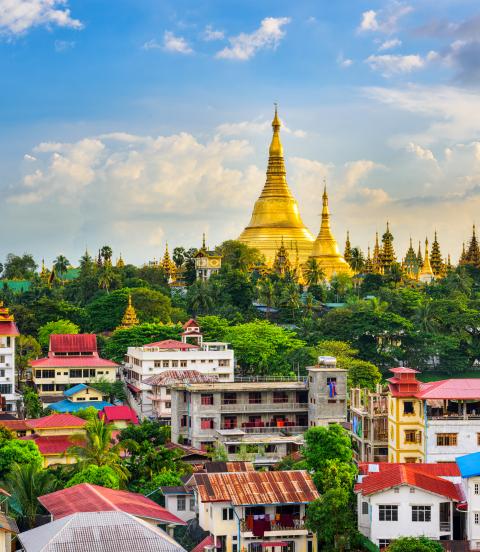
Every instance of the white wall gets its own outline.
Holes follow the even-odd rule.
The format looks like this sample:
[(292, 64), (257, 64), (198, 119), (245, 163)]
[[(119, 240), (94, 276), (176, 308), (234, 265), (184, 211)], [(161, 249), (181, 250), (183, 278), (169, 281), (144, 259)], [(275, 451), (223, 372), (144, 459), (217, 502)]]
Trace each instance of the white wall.
[[(480, 523), (475, 524), (475, 513), (477, 513), (480, 521), (480, 476), (464, 479), (464, 488), (466, 491), (466, 497), (468, 505), (468, 509), (466, 521), (466, 529), (467, 537), (470, 542), (471, 549), (480, 549)], [(475, 494), (475, 485), (478, 484), (479, 494)]]
[[(456, 420), (446, 420), (448, 419), (434, 420), (428, 419), (426, 431), (426, 462), (442, 462), (446, 461), (455, 462), (456, 457), (480, 451), (480, 447), (477, 443), (477, 433), (480, 433), (480, 419)], [(457, 433), (457, 446), (437, 446), (436, 433)]]
[[(196, 517), (196, 512), (194, 508), (193, 511), (190, 507), (190, 500), (194, 501), (194, 495), (183, 495), (169, 494), (165, 496), (165, 506), (168, 511), (183, 520), (187, 522)], [(185, 505), (186, 510), (178, 510), (178, 496), (181, 496), (185, 497), (186, 507)]]
[[(393, 539), (403, 536), (420, 536), (424, 535), (430, 538), (438, 540), (441, 535), (452, 535), (448, 532), (440, 532), (440, 524), (439, 505), (443, 502), (450, 502), (449, 499), (415, 488), (414, 493), (410, 492), (411, 487), (401, 486), (394, 489), (389, 489), (382, 492), (364, 497), (359, 492), (358, 499), (358, 530), (376, 544), (382, 539)], [(431, 506), (431, 522), (412, 522), (412, 505), (422, 505)], [(379, 521), (379, 505), (398, 505), (398, 521)], [(362, 501), (367, 501), (369, 505), (369, 511), (367, 515), (362, 514)]]
[(15, 337), (11, 336), (10, 339), (10, 346), (6, 346), (7, 342), (7, 336), (0, 336), (0, 357), (3, 357), (4, 362), (0, 362), (0, 370), (4, 370), (4, 376), (0, 376), (0, 384), (10, 385), (13, 393), (4, 394), (5, 399), (11, 411), (16, 410), (16, 401), (17, 397), (15, 394)]

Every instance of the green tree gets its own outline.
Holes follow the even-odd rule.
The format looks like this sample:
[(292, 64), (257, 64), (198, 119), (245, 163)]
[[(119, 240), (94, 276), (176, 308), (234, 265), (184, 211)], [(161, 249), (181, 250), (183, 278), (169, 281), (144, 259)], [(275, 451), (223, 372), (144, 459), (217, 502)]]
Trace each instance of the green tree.
[(23, 529), (29, 529), (35, 526), (37, 515), (42, 512), (42, 507), (38, 501), (38, 497), (52, 492), (56, 490), (56, 479), (49, 471), (43, 470), (37, 462), (30, 463), (13, 464), (3, 483), (6, 489), (11, 495), (8, 500), (11, 509), (15, 512), (19, 519), (20, 525)]
[(0, 478), (4, 479), (12, 469), (15, 464), (28, 464), (34, 466), (41, 467), (43, 463), (43, 458), (36, 444), (29, 440), (10, 439), (0, 441)]
[(21, 256), (16, 255), (9, 252), (3, 265), (3, 269), (2, 278), (9, 280), (23, 280), (21, 279), (29, 280), (34, 277), (37, 266), (32, 255), (27, 253)]
[(40, 345), (34, 337), (30, 335), (20, 335), (16, 340), (15, 344), (16, 350), (16, 360), (15, 364), (19, 381), (22, 382), (26, 380), (26, 371), (29, 366), (31, 360), (38, 358), (41, 354), (42, 350)]
[(222, 266), (232, 269), (238, 269), (246, 272), (250, 267), (261, 265), (264, 261), (263, 256), (258, 249), (252, 248), (245, 244), (235, 240), (227, 240), (216, 248), (216, 253), (222, 255)]
[(352, 269), (356, 273), (360, 273), (363, 269), (365, 265), (365, 259), (363, 253), (359, 247), (355, 247), (351, 250), (349, 263)]
[(33, 388), (26, 386), (23, 391), (23, 402), (25, 413), (25, 418), (38, 418), (42, 416), (43, 412), (43, 407), (40, 399), (37, 392)]
[(199, 324), (205, 341), (223, 341), (225, 333), (230, 326), (229, 320), (216, 315), (207, 315), (205, 316), (201, 316), (196, 319)]
[(70, 264), (69, 260), (63, 255), (58, 255), (56, 259), (54, 260), (54, 264), (53, 266), (58, 277), (61, 278), (67, 271)]
[(338, 424), (333, 424), (327, 427), (312, 427), (308, 429), (304, 435), (305, 440), (305, 444), (302, 450), (303, 456), (309, 471), (316, 473), (323, 472), (328, 461), (335, 460), (339, 462), (348, 464), (352, 462), (353, 456), (350, 437), (346, 431)]
[(210, 292), (208, 284), (200, 280), (196, 280), (188, 289), (187, 294), (187, 302), (189, 310), (194, 316), (201, 314), (208, 314), (211, 310), (213, 306), (213, 301)]
[(258, 300), (262, 303), (267, 307), (266, 318), (269, 320), (270, 312), (275, 305), (276, 300), (275, 293), (275, 289), (272, 280), (268, 277), (264, 277), (259, 279), (257, 283), (257, 292)]
[(388, 552), (442, 552), (444, 549), (440, 542), (429, 539), (426, 537), (423, 536), (419, 537), (400, 537), (390, 544), (387, 549)]
[(144, 419), (139, 425), (131, 425), (121, 430), (117, 438), (119, 442), (135, 442), (141, 445), (145, 444), (157, 447), (165, 444), (170, 436), (170, 428), (167, 426), (161, 426), (158, 422), (146, 419)]
[(79, 471), (68, 480), (65, 487), (71, 487), (78, 484), (84, 483), (88, 483), (114, 489), (120, 489), (120, 480), (118, 475), (114, 469), (107, 465), (99, 466), (92, 464)]
[(315, 286), (321, 283), (326, 277), (324, 270), (321, 267), (317, 259), (313, 258), (309, 258), (306, 263), (303, 272), (306, 282), (308, 286)]
[(127, 397), (126, 395), (124, 383), (121, 381), (117, 380), (113, 382), (108, 381), (105, 379), (99, 378), (95, 380), (91, 380), (87, 383), (93, 388), (101, 392), (103, 396), (107, 396), (110, 403), (115, 403), (116, 401), (125, 402)]
[(50, 335), (55, 334), (78, 334), (80, 329), (78, 326), (69, 320), (61, 320), (53, 321), (45, 324), (38, 329), (38, 340), (43, 349), (48, 349), (49, 343)]

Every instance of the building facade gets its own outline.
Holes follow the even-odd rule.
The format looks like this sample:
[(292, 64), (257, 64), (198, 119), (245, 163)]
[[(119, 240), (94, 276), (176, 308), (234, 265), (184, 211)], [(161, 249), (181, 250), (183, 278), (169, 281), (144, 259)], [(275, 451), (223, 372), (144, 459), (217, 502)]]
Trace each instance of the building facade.
[(4, 307), (0, 300), (0, 410), (12, 412), (17, 410), (17, 401), (19, 397), (16, 392), (15, 369), (15, 339), (19, 336), (19, 332), (14, 320), (14, 316), (10, 313), (8, 308)]
[(33, 381), (40, 397), (44, 398), (49, 396), (58, 397), (71, 387), (80, 384), (86, 384), (98, 378), (113, 383), (116, 379), (118, 365), (110, 360), (103, 359), (98, 355), (97, 340), (95, 334), (79, 334), (77, 335), (51, 335), (50, 340), (48, 356), (37, 360), (32, 360), (30, 364), (33, 370)]
[(208, 250), (205, 241), (205, 234), (203, 237), (202, 247), (197, 252), (194, 257), (196, 274), (197, 280), (205, 281), (209, 280), (212, 275), (216, 274), (220, 271), (222, 264), (222, 256), (213, 251)]

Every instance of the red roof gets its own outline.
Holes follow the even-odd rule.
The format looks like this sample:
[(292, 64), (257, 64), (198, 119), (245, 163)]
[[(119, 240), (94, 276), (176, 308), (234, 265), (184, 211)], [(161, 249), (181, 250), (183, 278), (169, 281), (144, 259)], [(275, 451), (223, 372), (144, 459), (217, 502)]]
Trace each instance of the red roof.
[(419, 392), (414, 396), (423, 399), (480, 399), (480, 378), (466, 378), (464, 379), (452, 379), (442, 380), (424, 384)]
[(97, 352), (97, 340), (95, 334), (52, 334), (50, 337), (50, 345), (49, 350), (53, 352)]
[(90, 357), (84, 356), (74, 356), (58, 357), (50, 356), (36, 360), (29, 361), (32, 367), (57, 367), (61, 368), (80, 367), (115, 367), (119, 366), (115, 362), (101, 358), (95, 355)]
[(170, 340), (165, 340), (144, 345), (143, 348), (158, 348), (168, 350), (192, 350), (200, 348), (196, 345), (181, 342), (181, 341), (169, 339)]
[(41, 454), (44, 455), (57, 455), (65, 453), (69, 447), (75, 446), (84, 446), (85, 442), (83, 441), (72, 440), (72, 436), (65, 436), (61, 435), (47, 436), (30, 435), (30, 436), (21, 437), (20, 440), (31, 440), (35, 442), (38, 447)]
[(411, 368), (405, 367), (399, 367), (395, 368), (391, 368), (389, 371), (395, 374), (403, 374), (407, 373), (411, 374), (411, 373), (415, 374), (416, 373), (420, 373), (416, 370)]
[(0, 426), (8, 429), (12, 431), (25, 431), (31, 429), (26, 420), (20, 420), (14, 419), (16, 420), (0, 420)]
[(373, 473), (363, 478), (362, 482), (355, 486), (355, 490), (365, 495), (374, 494), (385, 490), (403, 485), (414, 487), (442, 496), (447, 497), (455, 501), (463, 501), (462, 493), (457, 485), (436, 475), (425, 473), (425, 469), (416, 469), (421, 464), (392, 464), (391, 469), (385, 469), (377, 473)]
[(183, 325), (183, 328), (184, 330), (191, 327), (198, 328), (199, 326), (198, 322), (195, 319), (191, 318)]
[(15, 323), (16, 322), (8, 321), (0, 321), (0, 335), (3, 336), (16, 336), (20, 335), (17, 327)]
[[(424, 463), (415, 465), (415, 470), (430, 475), (434, 475), (440, 477), (461, 477), (460, 471), (456, 462), (443, 462), (439, 463)], [(383, 472), (397, 466), (405, 465), (404, 463), (372, 462), (360, 462), (358, 465), (360, 475), (369, 475), (376, 473)], [(369, 467), (375, 466), (376, 472), (369, 471)]]
[(30, 419), (26, 421), (29, 427), (36, 429), (59, 428), (81, 428), (86, 425), (87, 421), (81, 418), (68, 413), (59, 413), (35, 419)]
[(150, 385), (164, 386), (171, 385), (175, 383), (210, 383), (218, 381), (218, 375), (211, 375), (203, 374), (196, 370), (167, 370), (158, 374), (157, 374), (146, 379), (143, 383)]
[(98, 412), (99, 418), (104, 418), (107, 422), (120, 421), (126, 421), (134, 424), (138, 424), (138, 418), (134, 410), (128, 406), (105, 406), (102, 411)]
[(204, 552), (205, 548), (210, 548), (214, 546), (214, 539), (212, 535), (209, 535), (193, 548), (191, 552)]
[(125, 512), (137, 517), (152, 519), (162, 523), (171, 523), (181, 525), (187, 525), (184, 521), (150, 499), (140, 494), (127, 491), (115, 490), (87, 483), (83, 483), (39, 497), (40, 503), (57, 519), (79, 512), (99, 512), (116, 510)]

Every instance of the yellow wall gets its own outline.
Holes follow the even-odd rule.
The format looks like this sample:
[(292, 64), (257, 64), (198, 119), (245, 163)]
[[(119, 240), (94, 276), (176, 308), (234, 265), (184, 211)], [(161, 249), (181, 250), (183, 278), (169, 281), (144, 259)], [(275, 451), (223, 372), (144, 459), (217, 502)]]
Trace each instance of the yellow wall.
[(43, 456), (44, 460), (44, 464), (43, 467), (45, 468), (51, 465), (59, 464), (63, 464), (63, 465), (76, 463), (75, 457), (69, 455), (57, 454), (49, 454)]
[(84, 436), (86, 432), (84, 428), (80, 427), (60, 427), (56, 428), (52, 427), (50, 428), (36, 428), (35, 433), (41, 436), (47, 436), (58, 435), (67, 436), (76, 435), (80, 435)]
[(74, 402), (97, 401), (103, 400), (101, 392), (91, 388), (87, 388), (76, 393), (69, 398)]
[[(388, 401), (388, 462), (404, 462), (408, 459), (415, 458), (417, 463), (425, 460), (424, 446), (425, 436), (425, 428), (423, 408), (423, 402), (415, 398), (407, 397), (396, 398), (389, 394)], [(420, 442), (412, 443), (405, 442), (405, 430), (415, 430), (420, 437)], [(413, 402), (414, 414), (404, 414), (404, 401)]]

